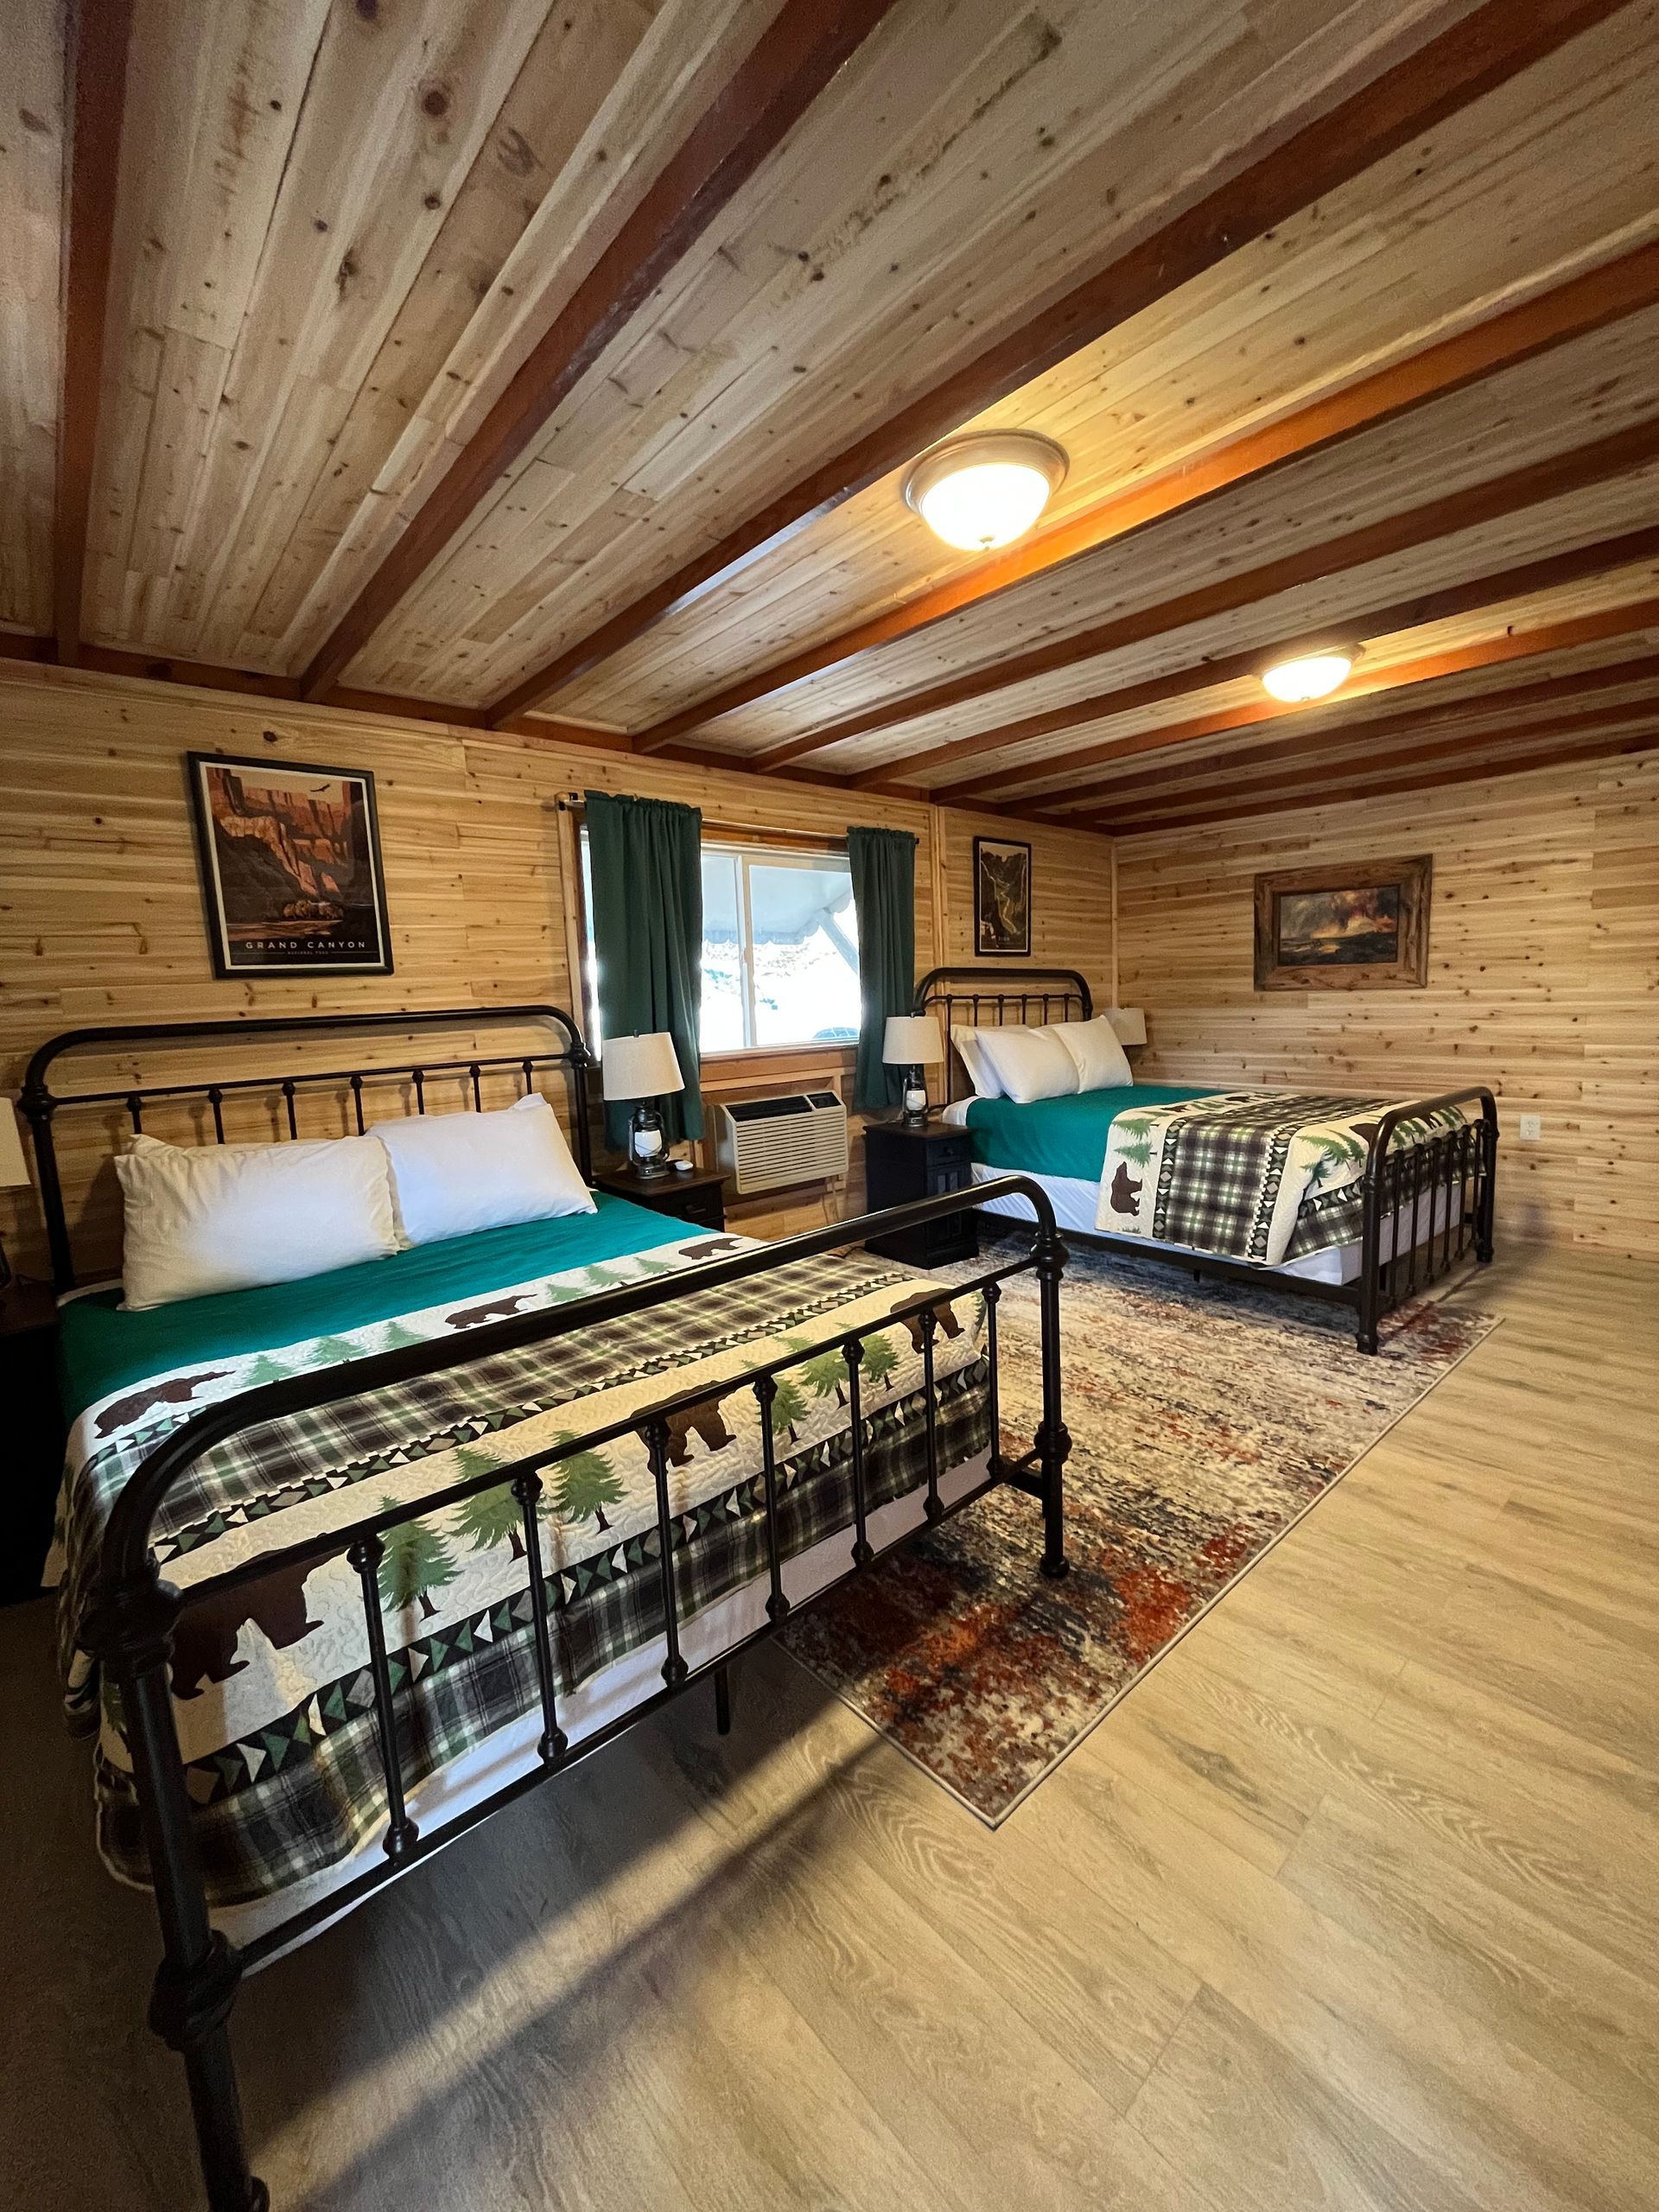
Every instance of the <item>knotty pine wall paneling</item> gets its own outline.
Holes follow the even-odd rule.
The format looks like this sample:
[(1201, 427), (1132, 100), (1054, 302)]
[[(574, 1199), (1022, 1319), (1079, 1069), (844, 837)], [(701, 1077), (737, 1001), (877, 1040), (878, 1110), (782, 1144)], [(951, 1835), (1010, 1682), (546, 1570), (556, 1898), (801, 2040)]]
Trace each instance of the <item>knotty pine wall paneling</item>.
[[(15, 1094), (29, 1055), (44, 1038), (74, 1025), (547, 1001), (580, 1009), (572, 969), (575, 843), (559, 797), (594, 787), (696, 803), (712, 825), (838, 838), (855, 822), (910, 829), (918, 837), (917, 969), (972, 957), (971, 816), (908, 802), (570, 746), (553, 747), (342, 709), (279, 703), (130, 679), (18, 665), (0, 669), (0, 1088)], [(189, 749), (369, 768), (376, 776), (396, 970), (391, 977), (214, 979), (209, 961), (182, 765)], [(1109, 969), (1109, 844), (1082, 832), (1031, 827), (1038, 961), (1081, 967), (1103, 989)], [(796, 1053), (721, 1056), (704, 1065), (710, 1101), (828, 1083), (850, 1093), (852, 1053), (834, 1046)], [(755, 1234), (779, 1235), (862, 1209), (861, 1135), (855, 1116), (851, 1170), (845, 1186), (815, 1185), (734, 1205), (734, 1222)], [(67, 1176), (94, 1250), (114, 1236), (113, 1178), (92, 1174), (114, 1132), (72, 1116), (59, 1129)], [(0, 1192), (0, 1230), (26, 1270), (44, 1269), (43, 1238), (32, 1192)], [(269, 1065), (251, 1046), (245, 1056), (216, 1052), (212, 1073)], [(233, 1133), (254, 1140), (277, 1131), (250, 1122)], [(985, 817), (982, 830), (1004, 835), (1014, 826)]]
[[(1373, 1090), (1406, 1096), (1484, 1080), (1497, 1093), (1500, 1116), (1499, 1227), (1510, 1236), (1580, 1243), (1628, 1254), (1659, 1255), (1659, 752), (1408, 794), (1116, 841), (1117, 936), (1122, 996), (1148, 1009), (1149, 1044), (1138, 1069), (1149, 1078)], [(1252, 888), (1255, 873), (1315, 861), (1432, 853), (1434, 874), (1427, 988), (1419, 990), (1256, 994), (1252, 980)], [(1518, 1141), (1521, 1113), (1541, 1116), (1541, 1141)]]

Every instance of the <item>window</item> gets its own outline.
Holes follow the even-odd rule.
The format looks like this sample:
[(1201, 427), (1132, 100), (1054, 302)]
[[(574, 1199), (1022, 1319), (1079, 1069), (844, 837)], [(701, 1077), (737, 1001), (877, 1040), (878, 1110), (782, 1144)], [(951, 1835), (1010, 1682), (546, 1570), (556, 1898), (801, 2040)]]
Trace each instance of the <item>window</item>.
[[(702, 1053), (856, 1040), (860, 1017), (857, 931), (849, 864), (844, 854), (751, 848), (705, 840), (702, 850), (703, 915), (700, 1045)], [(589, 1027), (595, 1043), (600, 1038), (588, 844), (585, 830), (582, 840)]]

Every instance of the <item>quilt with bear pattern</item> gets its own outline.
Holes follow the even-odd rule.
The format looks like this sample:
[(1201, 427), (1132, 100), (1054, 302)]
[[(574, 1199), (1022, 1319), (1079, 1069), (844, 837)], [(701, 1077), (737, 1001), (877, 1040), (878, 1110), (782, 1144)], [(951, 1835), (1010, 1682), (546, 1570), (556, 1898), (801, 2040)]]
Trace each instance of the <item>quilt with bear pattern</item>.
[[(558, 1443), (578, 1446), (547, 1468), (538, 1519), (556, 1675), (565, 1694), (664, 1630), (656, 1497), (645, 1446), (635, 1430), (588, 1449), (583, 1440), (688, 1389), (708, 1389), (671, 1427), (671, 1492), (677, 1610), (686, 1618), (766, 1569), (760, 1408), (746, 1370), (797, 1350), (770, 1408), (786, 1557), (853, 1522), (846, 1361), (823, 1339), (860, 1330), (867, 1500), (872, 1510), (918, 1487), (927, 1474), (920, 1322), (893, 1313), (915, 1300), (925, 1278), (861, 1255), (805, 1262), (535, 1345), (502, 1351), (242, 1432), (196, 1461), (169, 1495), (154, 1533), (162, 1574), (182, 1591), (242, 1564)], [(385, 1827), (386, 1802), (374, 1723), (362, 1588), (341, 1549), (186, 1606), (175, 1642), (171, 1688), (211, 1904), (264, 1899), (350, 1856)], [(205, 1405), (267, 1382), (699, 1264), (744, 1241), (700, 1235), (334, 1334), (305, 1338), (131, 1383), (84, 1408), (71, 1435), (59, 1531), (60, 1650), (72, 1718), (96, 1730), (99, 1847), (113, 1872), (143, 1884), (146, 1864), (118, 1700), (78, 1642), (110, 1504), (148, 1452)], [(519, 1506), (505, 1484), (388, 1531), (378, 1581), (408, 1787), (537, 1707), (531, 1592)], [(935, 1354), (940, 1469), (971, 1459), (989, 1442), (983, 1296), (976, 1291), (941, 1300)]]

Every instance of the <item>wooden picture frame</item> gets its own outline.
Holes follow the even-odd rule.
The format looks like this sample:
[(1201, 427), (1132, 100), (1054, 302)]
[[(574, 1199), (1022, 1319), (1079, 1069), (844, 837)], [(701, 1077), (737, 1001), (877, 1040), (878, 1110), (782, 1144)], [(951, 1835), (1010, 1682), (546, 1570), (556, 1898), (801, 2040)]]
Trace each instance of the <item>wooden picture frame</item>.
[(1255, 988), (1259, 991), (1422, 988), (1427, 984), (1433, 856), (1320, 865), (1255, 875)]
[(973, 842), (973, 868), (976, 952), (980, 957), (1029, 957), (1031, 949), (1031, 845), (1027, 842), (976, 836)]
[(290, 761), (191, 753), (185, 757), (213, 974), (222, 980), (250, 975), (389, 974), (394, 972), (372, 772)]

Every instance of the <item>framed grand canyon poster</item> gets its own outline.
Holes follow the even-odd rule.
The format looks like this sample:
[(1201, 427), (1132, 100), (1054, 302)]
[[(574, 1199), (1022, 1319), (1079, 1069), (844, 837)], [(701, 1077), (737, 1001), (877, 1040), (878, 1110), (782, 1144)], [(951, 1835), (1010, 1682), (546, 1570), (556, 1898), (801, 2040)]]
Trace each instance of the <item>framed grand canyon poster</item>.
[(191, 753), (187, 762), (215, 975), (393, 972), (372, 777), (369, 772), (318, 767), (291, 762)]
[(1255, 982), (1257, 990), (1423, 987), (1427, 983), (1432, 857), (1421, 855), (1401, 860), (1323, 866), (1257, 875), (1255, 880)]

